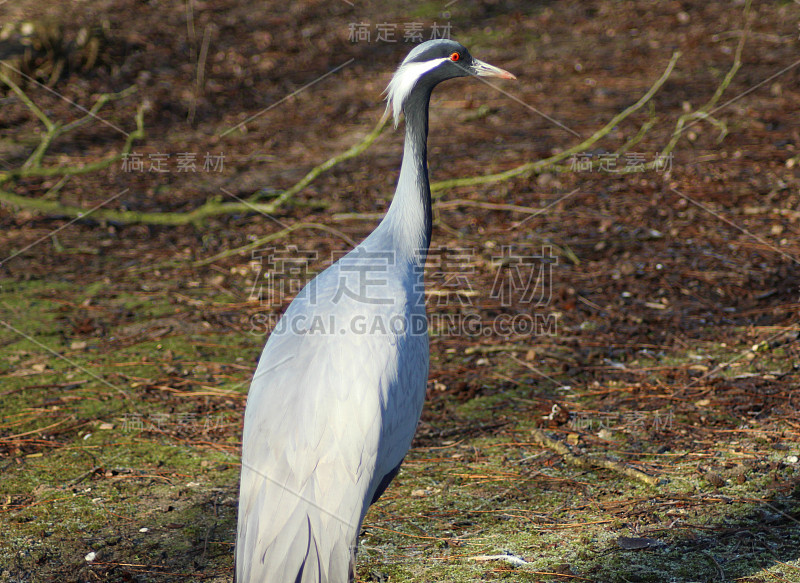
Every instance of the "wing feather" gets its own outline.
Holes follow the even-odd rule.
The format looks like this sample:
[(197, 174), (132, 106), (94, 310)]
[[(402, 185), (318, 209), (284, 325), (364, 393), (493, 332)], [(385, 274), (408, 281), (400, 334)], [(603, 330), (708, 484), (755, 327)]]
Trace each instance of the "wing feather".
[[(427, 335), (357, 334), (346, 320), (354, 314), (365, 315), (365, 306), (351, 301), (331, 302), (330, 287), (318, 286), (321, 297), (314, 305), (299, 297), (290, 306), (283, 319), (312, 314), (334, 315), (342, 328), (320, 333), (303, 333), (289, 327), (285, 333), (273, 333), (265, 347), (249, 392), (244, 427), (238, 537), (236, 551), (238, 583), (341, 583), (349, 580), (359, 526), (380, 482), (401, 462), (410, 444), (423, 402), (428, 371)], [(399, 309), (407, 311), (404, 285), (383, 291), (397, 297)], [(378, 305), (369, 316), (386, 316)]]

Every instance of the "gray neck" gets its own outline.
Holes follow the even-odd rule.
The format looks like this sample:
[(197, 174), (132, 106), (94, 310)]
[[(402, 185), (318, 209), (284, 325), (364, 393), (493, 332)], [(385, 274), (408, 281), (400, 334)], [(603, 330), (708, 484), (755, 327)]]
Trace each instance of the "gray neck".
[(379, 228), (389, 230), (395, 247), (407, 261), (418, 264), (424, 264), (431, 239), (432, 222), (431, 201), (427, 162), (428, 108), (432, 87), (418, 86), (410, 95), (405, 104), (404, 109), (406, 126), (403, 158), (396, 192), (389, 209)]

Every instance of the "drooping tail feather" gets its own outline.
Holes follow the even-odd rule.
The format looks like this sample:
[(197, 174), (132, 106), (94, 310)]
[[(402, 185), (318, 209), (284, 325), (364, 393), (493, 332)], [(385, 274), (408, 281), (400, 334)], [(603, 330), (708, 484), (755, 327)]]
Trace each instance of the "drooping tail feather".
[(259, 477), (258, 473), (245, 468), (243, 472), (236, 556), (236, 583), (346, 583), (353, 577), (354, 543), (358, 530), (358, 513), (353, 522), (319, 508), (308, 496), (314, 488), (309, 483), (302, 493), (289, 492), (289, 488)]

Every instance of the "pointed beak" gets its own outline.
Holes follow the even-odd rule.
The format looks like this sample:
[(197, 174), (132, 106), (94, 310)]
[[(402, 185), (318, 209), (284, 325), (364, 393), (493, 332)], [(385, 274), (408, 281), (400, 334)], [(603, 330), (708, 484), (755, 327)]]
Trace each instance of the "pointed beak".
[(497, 77), (505, 79), (516, 79), (515, 75), (509, 72), (484, 62), (477, 59), (473, 59), (473, 63), (469, 71), (478, 76)]

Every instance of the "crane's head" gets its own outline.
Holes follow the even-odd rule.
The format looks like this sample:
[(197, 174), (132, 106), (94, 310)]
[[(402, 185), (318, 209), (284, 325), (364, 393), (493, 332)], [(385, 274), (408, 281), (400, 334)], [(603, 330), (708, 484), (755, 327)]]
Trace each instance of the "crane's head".
[(457, 42), (449, 39), (438, 39), (425, 42), (414, 48), (401, 64), (387, 87), (387, 112), (391, 109), (396, 127), (400, 116), (414, 88), (421, 86), (431, 89), (440, 82), (452, 78), (470, 76), (485, 76), (509, 79), (517, 79), (514, 75), (504, 70), (474, 58), (464, 46)]

